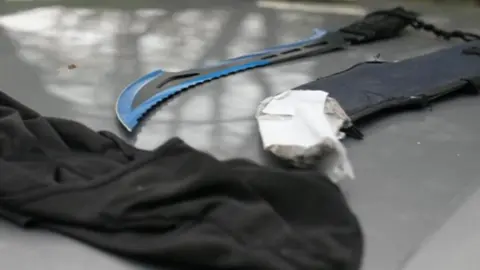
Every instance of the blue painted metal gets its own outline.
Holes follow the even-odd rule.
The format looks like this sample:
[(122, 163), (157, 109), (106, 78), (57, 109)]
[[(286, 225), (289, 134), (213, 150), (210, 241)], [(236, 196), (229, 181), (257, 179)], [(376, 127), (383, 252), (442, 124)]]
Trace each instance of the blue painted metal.
[(127, 130), (132, 131), (133, 127), (138, 124), (139, 117), (134, 116), (138, 114), (138, 108), (136, 114), (134, 109), (132, 111), (133, 101), (138, 92), (142, 89), (142, 87), (150, 82), (164, 73), (162, 70), (156, 70), (145, 75), (128, 85), (122, 92), (117, 100), (116, 107), (116, 111), (117, 117), (121, 123)]
[(296, 47), (301, 46), (310, 41), (321, 38), (322, 37), (327, 33), (327, 31), (320, 29), (316, 28), (313, 30), (314, 34), (310, 37), (293, 43), (279, 45), (266, 49), (246, 55), (225, 60), (217, 63), (212, 66), (216, 66), (224, 64), (229, 63), (230, 63), (234, 61), (243, 60), (272, 53), (278, 52), (287, 49), (291, 49)]
[(224, 69), (199, 76), (189, 80), (187, 80), (177, 85), (169, 87), (160, 92), (159, 92), (135, 108), (132, 108), (133, 101), (137, 93), (141, 90), (143, 86), (162, 75), (164, 72), (160, 70), (154, 71), (140, 78), (124, 89), (117, 101), (117, 116), (122, 124), (128, 131), (132, 131), (144, 114), (157, 104), (170, 97), (188, 88), (205, 82), (206, 81), (214, 79), (247, 69), (268, 65), (270, 62), (267, 60), (262, 60), (258, 61), (253, 61), (248, 63), (230, 67)]

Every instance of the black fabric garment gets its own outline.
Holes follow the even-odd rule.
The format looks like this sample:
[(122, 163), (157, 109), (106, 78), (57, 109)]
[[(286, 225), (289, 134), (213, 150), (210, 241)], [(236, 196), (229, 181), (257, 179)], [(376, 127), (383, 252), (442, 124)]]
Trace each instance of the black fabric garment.
[(43, 117), (0, 91), (0, 214), (20, 226), (46, 228), (65, 234), (114, 253), (150, 263), (161, 269), (327, 269), (351, 270), (360, 268), (363, 248), (363, 239), (360, 226), (338, 187), (319, 173), (300, 171), (292, 172), (263, 167), (245, 160), (220, 161), (209, 155), (192, 148), (175, 137), (153, 151), (143, 151), (133, 147), (109, 132), (95, 132), (80, 123), (63, 119)]

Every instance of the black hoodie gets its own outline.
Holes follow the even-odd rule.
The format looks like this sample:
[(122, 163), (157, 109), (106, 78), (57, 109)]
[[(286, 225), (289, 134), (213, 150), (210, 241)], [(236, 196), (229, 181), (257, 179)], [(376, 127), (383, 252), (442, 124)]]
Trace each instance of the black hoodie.
[(316, 172), (294, 171), (263, 167), (246, 160), (234, 160), (220, 161), (208, 154), (192, 148), (178, 138), (172, 138), (152, 152), (136, 149), (115, 135), (105, 131), (96, 132), (77, 122), (59, 118), (43, 117), (0, 91), (0, 215), (21, 226), (28, 228), (41, 227), (62, 233), (117, 254), (152, 264), (160, 269), (240, 269), (244, 270), (295, 269), (328, 269), (351, 270), (360, 268), (363, 250), (363, 236), (357, 219), (350, 209), (340, 189), (327, 178)]

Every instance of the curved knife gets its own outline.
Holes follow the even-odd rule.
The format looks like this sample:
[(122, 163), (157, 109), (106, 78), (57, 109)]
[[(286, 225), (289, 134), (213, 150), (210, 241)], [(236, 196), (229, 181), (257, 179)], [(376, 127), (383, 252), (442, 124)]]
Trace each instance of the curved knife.
[[(206, 82), (242, 71), (305, 57), (342, 49), (351, 44), (364, 43), (396, 36), (410, 23), (405, 19), (405, 15), (415, 18), (417, 14), (399, 7), (385, 11), (379, 11), (368, 14), (365, 18), (335, 32), (327, 32), (316, 29), (311, 37), (295, 42), (272, 47), (258, 52), (226, 60), (216, 64), (179, 72), (170, 72), (159, 69), (151, 72), (128, 85), (121, 93), (117, 100), (116, 107), (116, 115), (120, 122), (128, 131), (132, 131), (146, 113), (160, 103), (180, 92)], [(403, 13), (403, 17), (391, 15), (393, 13)]]

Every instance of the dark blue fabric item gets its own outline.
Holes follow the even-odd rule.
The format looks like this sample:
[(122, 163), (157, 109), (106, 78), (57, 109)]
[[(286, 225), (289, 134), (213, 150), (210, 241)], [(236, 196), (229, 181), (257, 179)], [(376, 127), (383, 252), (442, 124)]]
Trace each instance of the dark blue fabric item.
[(425, 105), (430, 101), (455, 91), (466, 90), (476, 90), (475, 82), (480, 76), (480, 55), (479, 51), (480, 41), (473, 41), (421, 56), (395, 62), (367, 62), (358, 64), (344, 71), (324, 77), (298, 87), (293, 90), (322, 90), (327, 92), (340, 103), (349, 116), (354, 120), (364, 117), (383, 109), (411, 104)]

